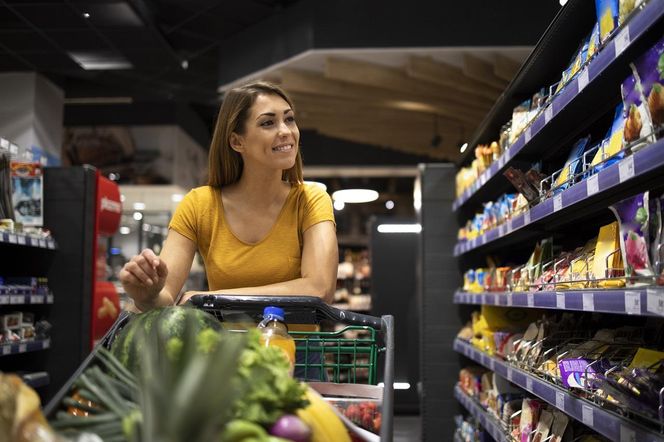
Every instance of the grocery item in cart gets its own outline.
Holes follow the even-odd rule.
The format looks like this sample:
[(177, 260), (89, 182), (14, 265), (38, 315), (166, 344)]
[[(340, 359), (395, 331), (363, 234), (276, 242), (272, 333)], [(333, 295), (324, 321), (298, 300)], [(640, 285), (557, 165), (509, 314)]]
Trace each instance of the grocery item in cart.
[(278, 307), (269, 306), (264, 308), (263, 316), (263, 320), (259, 323), (258, 328), (261, 334), (260, 340), (261, 344), (267, 347), (273, 346), (282, 350), (288, 360), (290, 367), (290, 374), (293, 374), (295, 362), (295, 343), (293, 339), (288, 333), (288, 328), (284, 321), (284, 310)]

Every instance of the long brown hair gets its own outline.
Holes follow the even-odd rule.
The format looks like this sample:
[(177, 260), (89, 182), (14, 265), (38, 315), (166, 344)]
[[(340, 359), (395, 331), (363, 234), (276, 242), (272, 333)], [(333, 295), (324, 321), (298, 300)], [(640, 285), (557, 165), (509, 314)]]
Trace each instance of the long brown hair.
[[(227, 93), (222, 102), (216, 123), (209, 153), (209, 174), (208, 185), (217, 188), (237, 182), (240, 178), (243, 170), (243, 161), (241, 155), (230, 147), (230, 137), (233, 132), (240, 134), (244, 134), (246, 121), (249, 117), (249, 112), (258, 95), (277, 95), (284, 99), (294, 111), (293, 103), (283, 89), (269, 82), (263, 81), (256, 81), (232, 89)], [(300, 150), (297, 145), (297, 156), (293, 167), (282, 172), (282, 180), (294, 183), (303, 183), (303, 168)]]

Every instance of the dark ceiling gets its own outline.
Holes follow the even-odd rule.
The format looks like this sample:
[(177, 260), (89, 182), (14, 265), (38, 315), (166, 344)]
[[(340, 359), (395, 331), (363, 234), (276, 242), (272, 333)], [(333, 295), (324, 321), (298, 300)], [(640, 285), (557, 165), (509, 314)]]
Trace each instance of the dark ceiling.
[[(237, 1), (201, 0), (139, 0), (117, 1), (102, 0), (90, 1), (32, 0), (4, 1), (0, 2), (0, 71), (35, 71), (43, 73), (65, 89), (67, 98), (98, 96), (130, 96), (137, 100), (175, 100), (215, 107), (217, 100), (219, 43), (238, 32), (267, 18), (294, 2), (293, 0), (259, 0)], [(85, 70), (73, 60), (72, 55), (95, 56), (107, 59), (125, 59), (134, 67), (120, 70)]]

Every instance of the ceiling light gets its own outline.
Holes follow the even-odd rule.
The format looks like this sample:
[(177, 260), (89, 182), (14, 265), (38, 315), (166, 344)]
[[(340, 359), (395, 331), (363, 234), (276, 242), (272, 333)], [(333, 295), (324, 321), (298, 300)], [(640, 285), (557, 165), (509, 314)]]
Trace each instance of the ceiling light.
[[(394, 382), (392, 387), (396, 390), (407, 390), (411, 388), (410, 383), (406, 382)], [(380, 387), (384, 387), (384, 384), (385, 383), (381, 382), (377, 385)]]
[(143, 230), (143, 231), (147, 232), (151, 231), (151, 225), (146, 223), (147, 224), (144, 224), (142, 228)]
[(377, 231), (380, 233), (420, 233), (422, 229), (420, 224), (381, 224), (377, 226)]
[(565, 6), (565, 4), (566, 4), (568, 0), (559, 0), (559, 2), (561, 6)]
[(139, 211), (144, 210), (146, 206), (145, 203), (139, 202), (135, 202), (133, 205), (133, 209)]
[(345, 205), (345, 204), (343, 201), (335, 200), (333, 204), (335, 210), (340, 211), (344, 209)]
[(117, 97), (79, 97), (65, 98), (65, 105), (88, 105), (111, 104), (133, 104), (133, 97), (119, 96)]
[(133, 217), (134, 220), (139, 221), (143, 219), (143, 214), (140, 212), (134, 212)]
[(386, 201), (385, 206), (388, 210), (392, 210), (393, 209), (395, 205), (394, 201), (390, 200), (387, 200), (389, 201)]
[(181, 202), (183, 198), (183, 195), (178, 193), (171, 195), (171, 201), (177, 203), (177, 202)]
[(119, 233), (125, 235), (129, 234), (131, 232), (130, 228), (126, 226), (121, 226), (119, 230)]
[(368, 189), (345, 189), (343, 190), (335, 191), (332, 195), (333, 200), (337, 201), (341, 201), (345, 203), (364, 203), (374, 201), (378, 199), (379, 195), (376, 191)]
[(85, 70), (110, 70), (129, 69), (134, 66), (125, 58), (120, 54), (113, 52), (69, 52), (68, 55)]
[(463, 153), (464, 153), (468, 146), (468, 145), (467, 141), (466, 143), (462, 144), (460, 148), (460, 152)]
[(83, 17), (87, 19), (90, 18), (90, 14), (86, 12), (85, 12), (81, 15), (83, 15)]
[(319, 187), (324, 191), (328, 190), (327, 189), (327, 186), (323, 183), (315, 181), (304, 181), (304, 184), (314, 185)]

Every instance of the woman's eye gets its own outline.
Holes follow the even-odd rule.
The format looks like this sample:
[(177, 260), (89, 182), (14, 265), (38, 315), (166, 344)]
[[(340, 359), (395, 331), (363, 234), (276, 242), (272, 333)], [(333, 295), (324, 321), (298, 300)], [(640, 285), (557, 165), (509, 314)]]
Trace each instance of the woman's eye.
[(295, 118), (294, 116), (290, 116), (286, 118), (286, 121), (289, 123), (295, 122)]
[(272, 120), (267, 120), (260, 123), (260, 126), (269, 126), (273, 124)]

